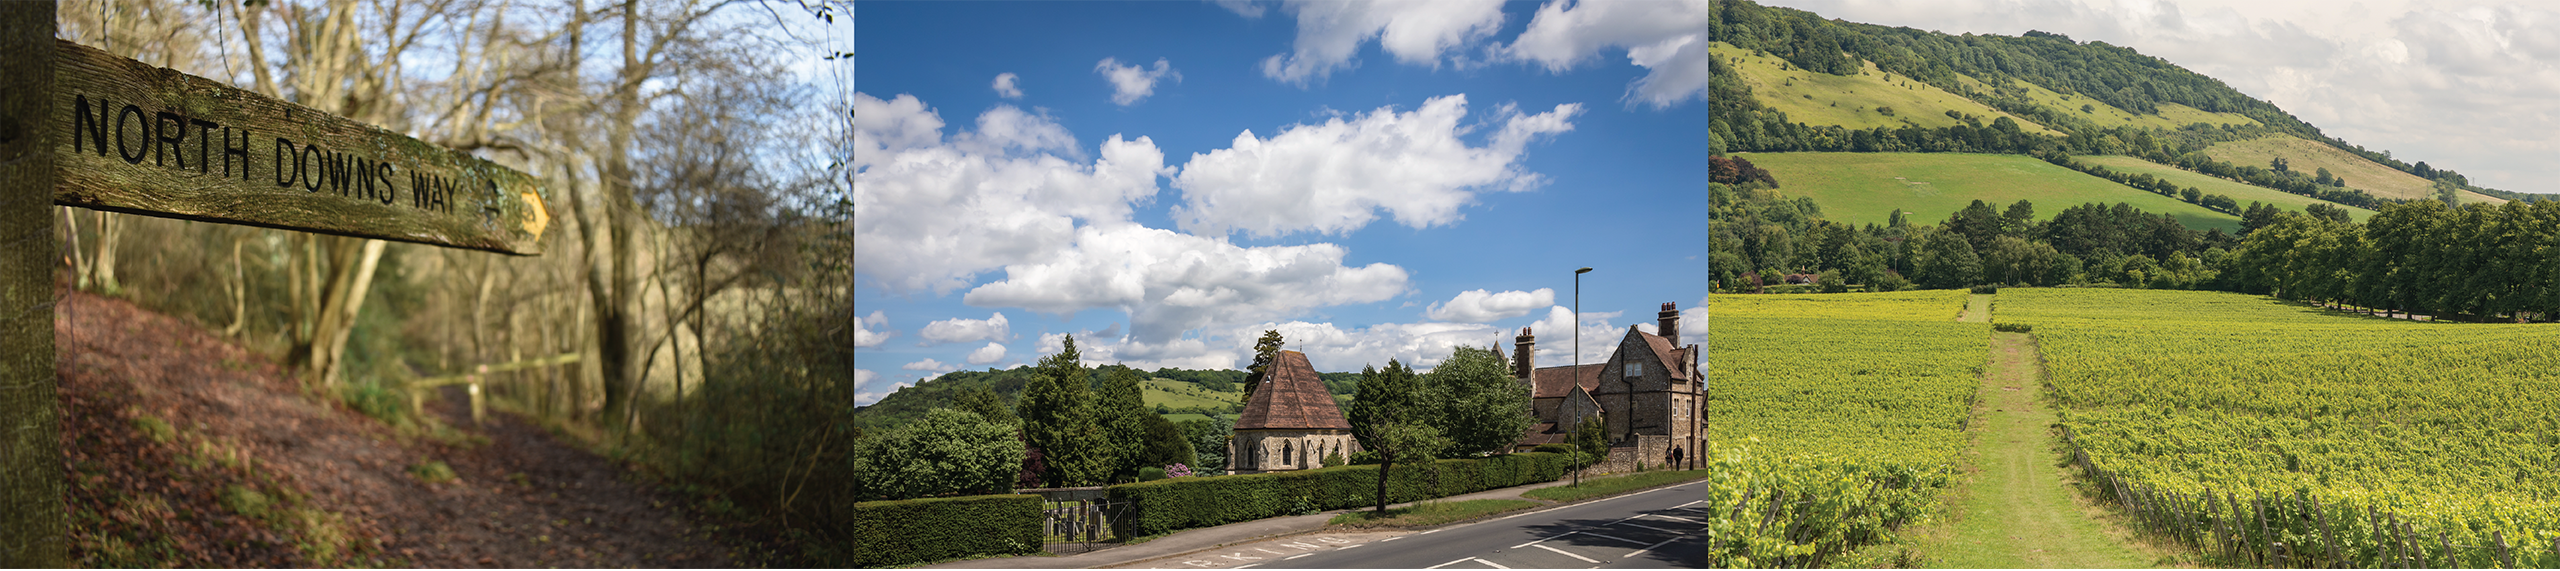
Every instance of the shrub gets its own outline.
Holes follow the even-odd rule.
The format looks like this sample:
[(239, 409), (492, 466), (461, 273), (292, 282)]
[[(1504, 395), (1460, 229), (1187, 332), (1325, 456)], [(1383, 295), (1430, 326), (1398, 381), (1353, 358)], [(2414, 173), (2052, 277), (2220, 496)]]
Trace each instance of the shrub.
[(841, 522), (847, 537), (860, 538), (846, 547), (850, 551), (841, 563), (853, 568), (916, 564), (977, 555), (1007, 555), (1035, 553), (1041, 549), (1041, 497), (1034, 495), (988, 495), (856, 503), (832, 509), (818, 521)]
[(2027, 333), (2032, 332), (2033, 326), (2030, 324), (2006, 323), (1995, 323), (1993, 327), (1997, 331), (2006, 332)]
[[(1374, 465), (1357, 465), (1261, 474), (1170, 479), (1109, 487), (1110, 498), (1135, 502), (1130, 512), (1115, 524), (1121, 537), (1137, 537), (1179, 530), (1300, 513), (1375, 505), (1377, 478)], [(1570, 456), (1534, 451), (1475, 459), (1441, 460), (1426, 465), (1396, 466), (1388, 485), (1389, 502), (1408, 502), (1559, 479), (1570, 469)]]
[(1165, 469), (1156, 467), (1140, 467), (1137, 479), (1142, 482), (1160, 480), (1165, 479), (1169, 477)]

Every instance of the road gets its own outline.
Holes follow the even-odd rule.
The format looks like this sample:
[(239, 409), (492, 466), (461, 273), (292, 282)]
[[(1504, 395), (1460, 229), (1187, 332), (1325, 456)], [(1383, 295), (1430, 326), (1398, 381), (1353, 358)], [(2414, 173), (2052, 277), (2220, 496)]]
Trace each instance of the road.
[(1684, 484), (1546, 510), (1262, 561), (1232, 568), (1390, 568), (1427, 569), (1634, 568), (1704, 567), (1706, 558), (1705, 479)]

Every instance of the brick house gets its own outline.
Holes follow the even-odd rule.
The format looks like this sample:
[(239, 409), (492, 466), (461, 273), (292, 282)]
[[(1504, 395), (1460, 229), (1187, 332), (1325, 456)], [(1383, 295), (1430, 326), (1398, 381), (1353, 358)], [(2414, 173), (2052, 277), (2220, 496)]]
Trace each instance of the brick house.
[(1533, 411), (1538, 420), (1515, 448), (1526, 451), (1540, 444), (1569, 442), (1571, 430), (1586, 416), (1599, 415), (1612, 448), (1608, 462), (1630, 470), (1639, 460), (1648, 466), (1664, 465), (1672, 449), (1682, 451), (1684, 469), (1700, 467), (1705, 441), (1705, 375), (1701, 362), (1703, 347), (1680, 344), (1677, 304), (1663, 303), (1658, 315), (1657, 336), (1631, 325), (1608, 359), (1599, 363), (1539, 368), (1535, 366), (1533, 331), (1525, 328), (1515, 340), (1514, 376), (1531, 387)]
[(1351, 433), (1351, 427), (1303, 353), (1294, 351), (1280, 351), (1241, 414), (1229, 443), (1227, 468), (1235, 475), (1325, 467), (1323, 459), (1335, 453), (1347, 458), (1361, 449)]

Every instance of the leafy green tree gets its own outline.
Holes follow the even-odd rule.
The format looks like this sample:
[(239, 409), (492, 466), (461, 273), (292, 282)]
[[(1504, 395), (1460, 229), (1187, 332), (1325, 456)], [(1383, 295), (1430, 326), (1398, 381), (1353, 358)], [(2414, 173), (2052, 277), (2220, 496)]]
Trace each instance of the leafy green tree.
[(1531, 396), (1528, 386), (1515, 379), (1501, 354), (1491, 349), (1458, 346), (1452, 348), (1452, 355), (1427, 375), (1425, 380), (1439, 408), (1436, 426), (1452, 443), (1451, 452), (1462, 454), (1507, 452), (1536, 420), (1531, 407)]
[(1266, 369), (1276, 362), (1278, 355), (1285, 343), (1281, 335), (1275, 330), (1266, 330), (1256, 343), (1254, 360), (1248, 367), (1249, 374), (1245, 382), (1245, 395), (1243, 401), (1249, 403), (1263, 381)]
[(978, 494), (1007, 492), (1026, 456), (1012, 426), (989, 421), (976, 414), (955, 409), (939, 408), (930, 410), (920, 421), (857, 443), (855, 456), (863, 487), (882, 499), (903, 499), (965, 493)]
[(1019, 420), (1000, 395), (986, 385), (974, 385), (959, 391), (954, 400), (957, 409), (976, 414), (989, 421), (1009, 425), (1018, 424)]
[(1188, 420), (1177, 424), (1190, 444), (1197, 460), (1195, 467), (1206, 473), (1215, 473), (1226, 466), (1228, 441), (1232, 432), (1233, 421), (1221, 416), (1213, 415), (1208, 419)]
[(1982, 262), (1962, 233), (1942, 230), (1930, 232), (1921, 239), (1920, 255), (1915, 264), (1917, 272), (1916, 281), (1923, 287), (1937, 289), (1962, 288), (1979, 282), (1982, 274)]
[(1026, 387), (1017, 407), (1028, 443), (1041, 452), (1046, 469), (1042, 475), (1045, 485), (1056, 487), (1094, 485), (1109, 476), (1114, 458), (1097, 413), (1096, 400), (1089, 387), (1090, 374), (1081, 363), (1071, 335), (1067, 336), (1060, 353), (1043, 357), (1036, 366), (1040, 375)]
[(1135, 370), (1118, 365), (1105, 366), (1098, 390), (1097, 419), (1103, 430), (1112, 468), (1111, 475), (1114, 480), (1133, 479), (1139, 469), (1146, 466), (1144, 459), (1148, 425), (1144, 419), (1157, 418), (1143, 404), (1142, 376)]
[(1352, 424), (1354, 437), (1367, 449), (1377, 448), (1371, 441), (1376, 435), (1370, 431), (1371, 427), (1381, 426), (1397, 419), (1425, 422), (1429, 421), (1425, 380), (1392, 358), (1387, 368), (1364, 367), (1355, 397), (1350, 404), (1345, 419)]
[(1571, 437), (1572, 443), (1586, 455), (1583, 459), (1586, 465), (1597, 462), (1608, 454), (1608, 445), (1605, 426), (1600, 416), (1586, 416), (1573, 430)]
[(1450, 444), (1433, 425), (1431, 418), (1436, 409), (1427, 399), (1432, 395), (1425, 381), (1392, 358), (1385, 371), (1365, 367), (1350, 419), (1355, 436), (1366, 450), (1375, 453), (1382, 463), (1378, 471), (1378, 512), (1383, 513), (1388, 502), (1387, 487), (1391, 471), (1396, 464), (1428, 463)]
[(1159, 415), (1145, 415), (1143, 419), (1144, 429), (1143, 448), (1137, 464), (1143, 467), (1161, 467), (1176, 463), (1180, 463), (1198, 468), (1198, 459), (1191, 441), (1186, 436), (1182, 428)]

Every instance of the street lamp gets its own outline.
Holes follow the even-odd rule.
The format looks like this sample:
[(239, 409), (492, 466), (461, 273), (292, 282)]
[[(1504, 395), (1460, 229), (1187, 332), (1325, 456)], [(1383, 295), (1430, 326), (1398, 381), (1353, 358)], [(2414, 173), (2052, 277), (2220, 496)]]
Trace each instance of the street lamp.
[[(1579, 377), (1579, 280), (1581, 275), (1593, 271), (1591, 267), (1581, 267), (1574, 272), (1574, 298), (1573, 323), (1568, 325), (1574, 333), (1574, 352), (1572, 361), (1574, 365), (1568, 378), (1569, 382), (1578, 385)], [(1575, 486), (1579, 487), (1579, 477), (1583, 468), (1580, 464), (1580, 452), (1578, 439), (1579, 423), (1567, 433), (1572, 435), (1569, 439), (1574, 449), (1577, 467), (1574, 472)]]

